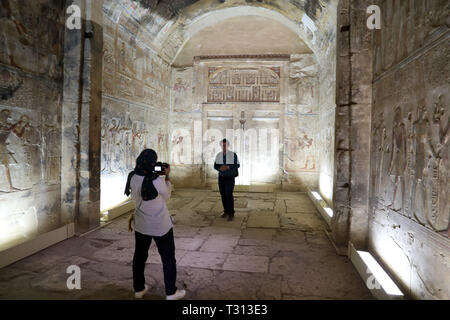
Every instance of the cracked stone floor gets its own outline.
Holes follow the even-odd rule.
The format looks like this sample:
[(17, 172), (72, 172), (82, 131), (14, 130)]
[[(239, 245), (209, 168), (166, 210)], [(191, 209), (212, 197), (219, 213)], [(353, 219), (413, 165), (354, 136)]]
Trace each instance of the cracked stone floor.
[[(337, 255), (324, 232), (325, 224), (306, 194), (285, 192), (275, 193), (235, 193), (236, 218), (232, 223), (220, 218), (222, 210), (219, 192), (205, 190), (176, 190), (168, 204), (171, 212), (175, 217), (175, 234), (178, 275), (177, 286), (187, 290), (186, 299), (192, 300), (289, 299), (373, 299), (369, 291), (348, 258)], [(134, 236), (126, 230), (128, 215), (124, 215), (103, 228), (83, 236), (71, 238), (0, 270), (0, 299), (133, 299), (131, 266), (134, 249)], [(144, 299), (165, 299), (162, 266), (154, 243), (152, 243), (146, 268), (147, 284), (151, 287)], [(68, 291), (66, 284), (68, 276), (66, 269), (71, 265), (78, 265), (81, 269), (81, 290)]]

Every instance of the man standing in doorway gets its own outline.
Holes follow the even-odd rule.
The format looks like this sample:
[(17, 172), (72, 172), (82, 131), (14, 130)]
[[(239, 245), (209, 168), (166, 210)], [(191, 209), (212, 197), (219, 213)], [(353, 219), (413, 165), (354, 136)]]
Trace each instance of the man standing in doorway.
[(214, 169), (219, 172), (219, 188), (222, 200), (224, 211), (222, 218), (226, 218), (228, 215), (228, 221), (232, 221), (235, 213), (234, 208), (234, 201), (233, 194), (235, 183), (235, 178), (238, 177), (238, 169), (240, 166), (239, 161), (237, 155), (233, 152), (228, 150), (230, 144), (228, 140), (224, 139), (221, 141), (222, 151), (216, 157), (214, 165)]

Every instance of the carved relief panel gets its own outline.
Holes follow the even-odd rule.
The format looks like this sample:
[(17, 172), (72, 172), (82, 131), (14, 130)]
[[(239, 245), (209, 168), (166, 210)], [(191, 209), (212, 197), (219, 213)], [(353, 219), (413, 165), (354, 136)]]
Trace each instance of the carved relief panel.
[[(59, 182), (59, 174), (60, 170), (59, 157), (59, 148), (60, 130), (57, 118), (52, 118), (48, 115), (43, 115), (42, 128), (39, 121), (34, 120), (31, 112), (25, 110), (5, 108), (0, 111), (0, 192), (7, 193), (28, 190), (40, 181), (42, 164), (45, 164), (45, 181), (50, 184)], [(46, 159), (43, 161), (42, 156)]]
[(386, 119), (382, 111), (376, 115), (373, 136), (373, 151), (372, 184), (374, 194), (379, 206), (384, 206), (437, 231), (442, 232), (448, 230), (450, 210), (448, 197), (449, 165), (449, 153), (448, 142), (450, 134), (450, 127), (448, 111), (444, 106), (443, 98), (439, 96), (434, 103), (433, 107), (421, 104), (412, 112), (403, 111), (400, 107), (395, 108), (393, 121)]
[(317, 157), (316, 125), (317, 121), (317, 116), (308, 116), (299, 118), (294, 115), (288, 115), (286, 119), (285, 153), (285, 165), (286, 171), (291, 172), (303, 171), (310, 172), (314, 172), (318, 171), (319, 165)]
[(227, 69), (211, 67), (208, 70), (208, 91), (207, 100), (209, 103), (232, 102), (280, 102), (280, 67), (266, 68), (231, 68)]

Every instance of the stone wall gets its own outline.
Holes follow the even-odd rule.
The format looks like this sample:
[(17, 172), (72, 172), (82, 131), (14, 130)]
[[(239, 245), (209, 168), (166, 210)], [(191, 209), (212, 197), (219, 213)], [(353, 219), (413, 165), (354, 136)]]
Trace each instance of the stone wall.
[(344, 255), (347, 251), (348, 241), (352, 242), (356, 248), (363, 249), (367, 247), (369, 201), (370, 140), (372, 101), (372, 64), (373, 60), (371, 47), (372, 41), (372, 31), (366, 27), (367, 7), (373, 3), (369, 0), (362, 0), (358, 1), (342, 0), (339, 5), (338, 11), (337, 38), (337, 79), (336, 98), (337, 106), (335, 118), (335, 160), (334, 213), (331, 223), (332, 234), (335, 244)]
[(127, 199), (123, 193), (128, 174), (134, 167), (137, 156), (146, 148), (154, 149), (158, 154), (160, 161), (169, 162), (168, 150), (168, 123), (170, 100), (170, 91), (171, 69), (168, 64), (155, 53), (146, 31), (141, 29), (141, 27), (126, 10), (123, 10), (117, 23), (113, 20), (115, 13), (110, 11), (118, 4), (105, 2), (103, 9), (104, 13), (103, 84), (102, 126), (101, 194), (101, 209), (105, 210)]
[(320, 159), (320, 121), (321, 117), (320, 98), (321, 95), (319, 81), (319, 74), (320, 66), (315, 55), (311, 54), (297, 54), (291, 55), (290, 64), (288, 105), (285, 111), (285, 117), (284, 140), (285, 143), (283, 155), (284, 168), (286, 175), (283, 184), (294, 184), (301, 185), (304, 191), (306, 186), (312, 189), (317, 189), (319, 183)]
[(336, 107), (336, 83), (337, 41), (337, 21), (338, 1), (334, 0), (329, 0), (325, 10), (320, 14), (312, 14), (306, 10), (307, 13), (311, 20), (310, 24), (304, 21), (305, 26), (314, 29), (312, 40), (312, 47), (319, 48), (315, 51), (318, 64), (317, 75), (318, 91), (317, 113), (319, 117), (317, 121), (317, 167), (319, 168), (317, 185), (320, 193), (330, 207), (334, 207), (334, 200), (333, 196), (335, 187), (335, 129)]
[(336, 29), (328, 34), (328, 39), (326, 39), (328, 56), (326, 60), (323, 60), (319, 67), (318, 74), (318, 90), (319, 94), (318, 107), (318, 114), (320, 114), (320, 118), (318, 122), (318, 131), (319, 161), (318, 165), (320, 169), (319, 180), (318, 184), (320, 193), (331, 207), (333, 204), (333, 198), (335, 178), (334, 174), (335, 164), (334, 160), (335, 154), (335, 124), (336, 100)]
[(203, 171), (203, 165), (202, 154), (203, 150), (202, 111), (199, 94), (200, 88), (198, 82), (202, 80), (197, 66), (181, 68), (173, 68), (171, 83), (171, 107), (169, 131), (169, 139), (170, 161), (172, 165), (173, 175), (173, 180), (176, 186), (181, 187), (187, 187), (200, 188), (205, 186)]
[(31, 1), (24, 5), (23, 1), (7, 0), (0, 3), (0, 209), (0, 250), (8, 248), (73, 221), (73, 219), (63, 219), (60, 214), (61, 202), (61, 121), (62, 117), (61, 107), (63, 89), (62, 84), (62, 67), (64, 40), (64, 5), (58, 1)]
[(371, 198), (372, 210), (370, 215), (369, 246), (392, 272), (412, 297), (422, 299), (450, 299), (450, 282), (449, 197), (449, 137), (450, 101), (448, 76), (450, 72), (449, 2), (444, 0), (412, 1), (379, 1), (383, 16), (382, 30), (375, 32), (374, 50), (375, 58), (374, 67), (372, 136), (371, 177)]

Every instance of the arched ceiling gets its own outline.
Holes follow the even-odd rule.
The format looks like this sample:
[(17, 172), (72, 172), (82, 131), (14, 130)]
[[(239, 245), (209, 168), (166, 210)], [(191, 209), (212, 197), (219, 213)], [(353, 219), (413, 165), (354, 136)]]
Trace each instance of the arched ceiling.
[[(257, 16), (277, 20), (270, 22), (275, 28), (274, 30), (283, 30), (280, 23), (292, 30), (281, 39), (284, 43), (284, 50), (288, 49), (286, 41), (295, 34), (300, 39), (291, 44), (291, 49), (299, 50), (305, 43), (320, 59), (320, 55), (325, 55), (330, 41), (334, 41), (336, 24), (337, 4), (338, 0), (196, 0), (104, 0), (103, 10), (112, 20), (126, 25), (137, 38), (143, 39), (170, 64), (185, 62), (183, 56), (194, 54), (194, 47), (199, 48), (197, 33), (201, 32), (203, 36), (211, 37), (216, 31), (209, 29), (201, 30), (217, 23), (221, 24), (225, 27), (229, 26), (222, 16), (228, 10), (231, 16), (226, 18)], [(197, 23), (201, 20), (209, 20), (219, 20), (206, 23)], [(273, 50), (281, 50), (281, 43), (278, 47), (274, 46)], [(242, 41), (249, 36), (242, 34)], [(253, 21), (254, 26), (259, 23)]]
[(217, 55), (241, 55), (274, 54), (311, 53), (310, 49), (302, 39), (294, 32), (280, 23), (272, 19), (258, 16), (233, 17), (219, 22), (212, 26), (206, 27), (197, 33), (187, 42), (174, 61), (174, 66), (183, 66), (192, 65), (194, 56)]

